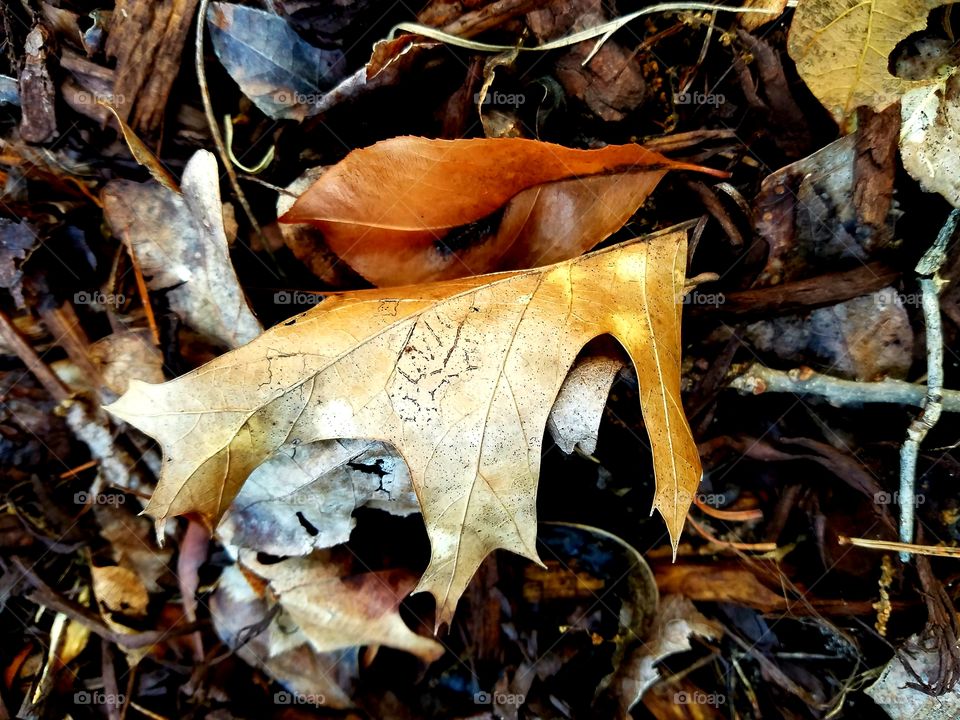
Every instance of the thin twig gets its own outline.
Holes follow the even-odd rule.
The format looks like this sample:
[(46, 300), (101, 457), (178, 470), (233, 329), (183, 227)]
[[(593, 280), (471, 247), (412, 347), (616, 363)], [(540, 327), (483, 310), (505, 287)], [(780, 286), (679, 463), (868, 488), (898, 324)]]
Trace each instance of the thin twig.
[(161, 338), (147, 286), (141, 267), (131, 241), (129, 231), (123, 231), (122, 236), (122, 241), (125, 247), (133, 269), (137, 289), (154, 342), (157, 347), (161, 347)]
[[(927, 388), (923, 385), (889, 379), (877, 382), (861, 382), (846, 380), (819, 373), (805, 367), (788, 371), (775, 370), (755, 363), (729, 382), (729, 386), (742, 392), (756, 395), (771, 392), (818, 396), (839, 407), (874, 403), (908, 405), (922, 408), (927, 396)], [(942, 390), (942, 410), (948, 412), (960, 412), (960, 390)]]
[(14, 557), (13, 562), (20, 574), (34, 589), (25, 597), (36, 604), (62, 614), (71, 620), (79, 623), (105, 640), (129, 649), (153, 646), (169, 638), (195, 632), (203, 627), (203, 623), (186, 623), (179, 627), (163, 630), (125, 633), (116, 631), (107, 626), (99, 616), (90, 609), (64, 598), (48, 586), (32, 569), (27, 567), (19, 558)]
[(777, 550), (777, 543), (745, 543), (733, 541), (726, 541), (716, 537), (702, 525), (695, 520), (692, 515), (688, 514), (687, 520), (696, 532), (711, 543), (721, 548), (745, 551), (760, 552), (772, 552)]
[[(960, 210), (955, 209), (950, 214), (934, 243), (916, 266), (916, 271), (920, 276), (921, 304), (926, 330), (927, 362), (927, 379), (925, 397), (920, 415), (911, 422), (901, 452), (899, 503), (900, 507), (900, 540), (909, 544), (914, 538), (916, 466), (919, 447), (929, 431), (936, 425), (944, 408), (943, 397), (943, 341), (939, 299), (939, 279), (936, 274), (944, 260), (947, 246), (956, 233), (960, 219)], [(900, 552), (900, 558), (904, 563), (910, 559), (910, 553)]]
[(209, 0), (200, 0), (196, 28), (195, 53), (195, 68), (206, 118), (211, 134), (235, 195), (268, 255), (273, 259), (272, 252), (259, 223), (256, 219), (247, 199), (240, 186), (236, 172), (229, 158), (229, 154), (219, 128), (213, 109), (205, 74), (204, 55), (204, 34), (206, 14)]

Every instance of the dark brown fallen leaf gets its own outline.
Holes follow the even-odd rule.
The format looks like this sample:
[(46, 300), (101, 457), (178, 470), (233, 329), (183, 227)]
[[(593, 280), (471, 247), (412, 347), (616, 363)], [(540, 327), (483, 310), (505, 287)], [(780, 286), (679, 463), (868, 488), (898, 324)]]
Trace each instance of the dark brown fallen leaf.
[(798, 363), (809, 362), (814, 358), (836, 376), (870, 381), (888, 377), (903, 379), (911, 367), (914, 336), (905, 305), (910, 297), (899, 294), (894, 288), (888, 287), (879, 291), (801, 315), (790, 315), (755, 322), (745, 328), (743, 335), (759, 351), (772, 354), (781, 359)]

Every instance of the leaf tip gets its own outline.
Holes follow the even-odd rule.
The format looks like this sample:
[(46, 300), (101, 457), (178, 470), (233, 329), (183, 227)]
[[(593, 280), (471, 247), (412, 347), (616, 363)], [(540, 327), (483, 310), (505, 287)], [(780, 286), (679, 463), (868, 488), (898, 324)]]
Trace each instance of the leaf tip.
[(309, 212), (304, 206), (306, 203), (304, 199), (310, 193), (310, 187), (304, 193), (298, 196), (290, 208), (284, 213), (277, 218), (278, 222), (285, 224), (294, 224), (307, 223), (311, 221), (311, 217)]
[(101, 405), (102, 409), (119, 419), (126, 422), (132, 422), (131, 418), (135, 417), (139, 414), (134, 411), (137, 405), (142, 403), (142, 400), (138, 400), (137, 396), (142, 394), (145, 388), (149, 388), (152, 384), (136, 379), (130, 379), (126, 392), (111, 403)]
[(153, 523), (156, 541), (159, 548), (163, 549), (165, 542), (165, 537), (164, 528), (166, 517), (151, 516), (148, 511), (149, 503), (148, 507), (143, 509), (138, 515), (139, 516), (147, 515), (153, 519)]

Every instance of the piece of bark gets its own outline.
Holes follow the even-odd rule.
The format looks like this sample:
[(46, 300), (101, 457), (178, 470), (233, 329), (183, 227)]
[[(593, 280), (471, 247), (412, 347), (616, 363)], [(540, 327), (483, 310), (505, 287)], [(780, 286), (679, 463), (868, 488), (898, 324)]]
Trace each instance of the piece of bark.
[(178, 73), (188, 32), (199, 0), (118, 0), (112, 19), (109, 36), (105, 50), (107, 55), (117, 59), (117, 71), (113, 94), (118, 115), (133, 127), (149, 134), (159, 127), (166, 109), (171, 87)]
[(892, 240), (893, 228), (887, 221), (892, 206), (899, 135), (901, 123), (899, 105), (895, 103), (880, 113), (865, 107), (858, 111), (858, 129), (855, 148), (853, 202), (857, 215), (861, 243), (868, 252), (888, 244)]
[(61, 84), (61, 95), (68, 106), (75, 111), (98, 122), (101, 126), (105, 126), (111, 115), (109, 110), (99, 102), (101, 101), (114, 105), (113, 90), (115, 79), (115, 71), (93, 62), (68, 49), (63, 49), (60, 59), (61, 68), (68, 71)]
[(694, 316), (708, 314), (735, 315), (739, 317), (763, 317), (771, 314), (780, 315), (828, 306), (874, 292), (897, 283), (902, 273), (880, 262), (874, 262), (846, 271), (826, 274), (773, 286), (722, 294), (722, 302), (704, 305), (692, 300), (685, 311)]
[[(769, 249), (766, 265), (755, 283), (760, 287), (803, 279), (838, 267), (836, 263), (855, 259), (865, 264), (892, 239), (896, 215), (889, 204), (871, 211), (867, 206), (881, 197), (883, 184), (880, 179), (867, 180), (869, 174), (893, 173), (895, 154), (881, 153), (872, 155), (872, 161), (883, 164), (869, 170), (858, 158), (867, 140), (861, 140), (859, 131), (828, 145), (809, 156), (782, 168), (765, 178), (754, 204), (754, 225), (757, 235), (767, 242)], [(866, 224), (865, 218), (877, 225)]]
[(49, 71), (48, 50), (49, 33), (42, 25), (36, 24), (26, 36), (24, 52), (25, 57), (19, 80), (19, 91), (21, 111), (20, 137), (28, 143), (45, 143), (57, 136), (57, 125), (55, 111), (55, 88)]
[(25, 309), (22, 284), (23, 277), (21, 269), (23, 264), (39, 242), (39, 237), (26, 221), (18, 222), (0, 218), (0, 288), (4, 288), (9, 291), (18, 308)]

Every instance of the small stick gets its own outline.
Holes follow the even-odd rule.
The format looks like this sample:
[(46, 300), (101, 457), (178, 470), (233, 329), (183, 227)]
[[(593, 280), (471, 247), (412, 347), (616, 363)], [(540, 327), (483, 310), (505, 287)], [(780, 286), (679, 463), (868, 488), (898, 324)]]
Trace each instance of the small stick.
[(167, 717), (154, 712), (130, 700), (129, 706), (138, 712), (151, 720), (169, 720)]
[(161, 342), (159, 330), (152, 307), (151, 301), (145, 279), (131, 241), (130, 242), (129, 232), (123, 232), (123, 243), (127, 250), (134, 273), (137, 288), (150, 330), (156, 346), (160, 348)]
[(705, 514), (720, 520), (732, 522), (745, 522), (763, 519), (763, 513), (760, 509), (738, 510), (724, 510), (712, 507), (703, 501), (698, 494), (694, 496), (694, 504)]
[[(916, 466), (919, 447), (929, 431), (937, 424), (943, 409), (943, 341), (939, 299), (939, 279), (936, 274), (945, 259), (946, 247), (956, 233), (960, 216), (960, 210), (955, 209), (951, 213), (930, 249), (925, 253), (916, 267), (921, 291), (921, 304), (926, 330), (927, 362), (927, 387), (920, 415), (912, 421), (907, 431), (907, 436), (901, 450), (900, 485), (899, 497), (900, 511), (900, 540), (909, 544), (914, 538)], [(900, 552), (900, 561), (907, 562), (911, 556), (906, 552)]]
[(723, 548), (745, 551), (764, 552), (772, 552), (777, 550), (777, 543), (743, 543), (731, 541), (725, 541), (716, 537), (700, 524), (688, 513), (687, 520), (696, 531), (700, 535), (713, 544)]
[[(118, 700), (121, 696), (118, 687), (111, 645), (107, 642), (101, 642), (101, 676), (103, 681), (105, 694)], [(120, 710), (117, 706), (118, 702), (105, 702), (105, 708), (108, 716), (108, 720), (120, 720)]]
[[(742, 392), (758, 395), (768, 392), (782, 392), (818, 396), (839, 407), (875, 403), (907, 405), (922, 407), (927, 397), (927, 389), (923, 385), (890, 379), (877, 382), (861, 382), (846, 380), (819, 373), (805, 367), (784, 371), (775, 370), (755, 363), (729, 382), (729, 386)], [(960, 390), (942, 390), (942, 411), (949, 412), (960, 412)]]
[(87, 469), (97, 466), (100, 461), (93, 459), (59, 474), (58, 479), (65, 479), (74, 476)]
[(743, 236), (715, 193), (706, 185), (699, 181), (688, 181), (687, 186), (697, 193), (709, 213), (719, 224), (729, 239), (729, 243), (734, 250), (740, 250), (744, 244)]
[(643, 139), (643, 143), (646, 148), (662, 153), (668, 153), (690, 148), (708, 141), (731, 140), (736, 137), (735, 131), (720, 129), (714, 130), (704, 129), (668, 135), (647, 137)]

